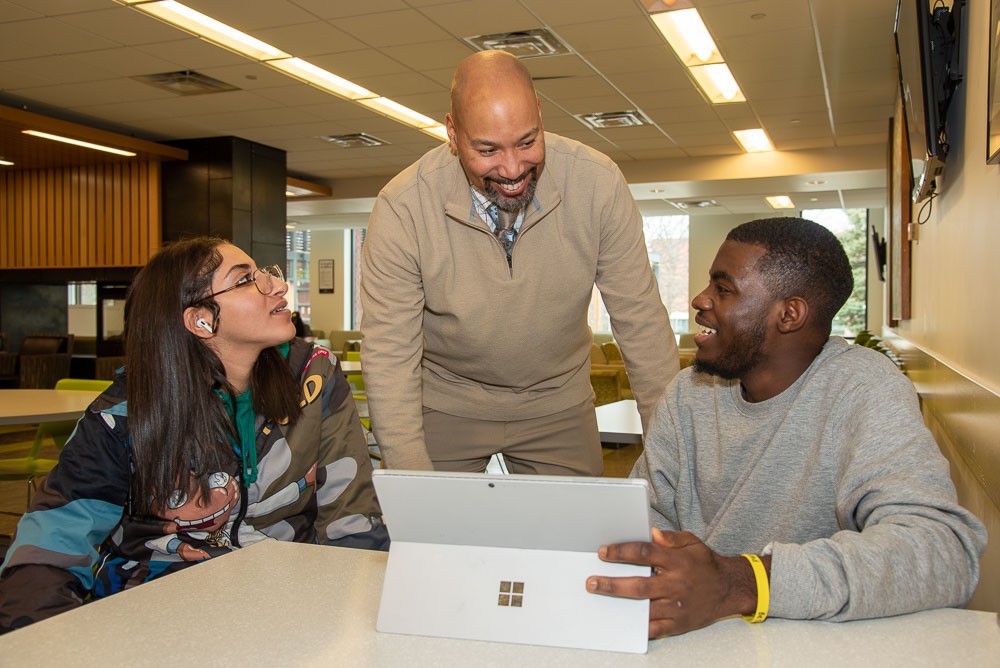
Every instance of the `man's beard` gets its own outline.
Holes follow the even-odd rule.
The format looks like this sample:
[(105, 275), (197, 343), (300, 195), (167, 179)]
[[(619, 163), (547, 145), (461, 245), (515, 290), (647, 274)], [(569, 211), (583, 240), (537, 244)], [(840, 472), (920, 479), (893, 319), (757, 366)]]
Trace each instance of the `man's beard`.
[(693, 365), (696, 372), (714, 375), (727, 380), (740, 379), (760, 362), (763, 356), (764, 343), (766, 336), (766, 325), (763, 318), (746, 330), (734, 332), (735, 337), (727, 349), (723, 350), (720, 358), (714, 361), (708, 362), (695, 358)]
[(514, 183), (522, 179), (504, 179), (489, 177), (484, 179), (485, 191), (484, 195), (500, 209), (514, 214), (526, 207), (533, 199), (537, 184), (538, 167), (532, 167), (521, 177), (528, 180), (524, 192), (516, 197), (510, 197), (505, 195), (499, 185), (501, 183)]

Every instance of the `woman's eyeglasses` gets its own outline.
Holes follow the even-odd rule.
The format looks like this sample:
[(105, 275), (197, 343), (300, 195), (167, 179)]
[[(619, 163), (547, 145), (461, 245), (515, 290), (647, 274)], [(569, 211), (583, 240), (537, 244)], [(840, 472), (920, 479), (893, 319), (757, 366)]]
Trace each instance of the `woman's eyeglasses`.
[(208, 295), (199, 301), (204, 301), (238, 288), (248, 285), (252, 283), (262, 295), (269, 295), (273, 293), (275, 284), (275, 280), (284, 282), (283, 272), (277, 264), (256, 269), (252, 273), (236, 282), (234, 285), (214, 293)]

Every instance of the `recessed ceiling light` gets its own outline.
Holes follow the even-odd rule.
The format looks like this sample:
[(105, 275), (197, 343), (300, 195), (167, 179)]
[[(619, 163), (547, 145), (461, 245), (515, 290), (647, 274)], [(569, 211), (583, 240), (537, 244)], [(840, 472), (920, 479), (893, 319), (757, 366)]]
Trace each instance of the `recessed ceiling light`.
[(712, 104), (724, 104), (747, 101), (728, 67), (725, 63), (720, 63), (688, 68), (691, 73)]
[(686, 67), (724, 62), (697, 9), (692, 9), (669, 11), (651, 15), (653, 22)]
[(780, 195), (776, 196), (769, 196), (765, 198), (766, 202), (774, 209), (789, 209), (794, 208), (794, 204), (788, 196), (784, 195)]
[(670, 201), (671, 204), (680, 209), (684, 210), (694, 208), (702, 209), (719, 206), (714, 199), (689, 199), (687, 200), (682, 200)]
[(773, 151), (774, 147), (764, 130), (760, 128), (754, 129), (739, 130), (732, 132), (737, 140), (747, 153)]
[(809, 185), (822, 185), (826, 183), (826, 181), (821, 179), (816, 179), (807, 181), (808, 186)]
[(2, 159), (0, 159), (0, 166), (12, 166), (16, 163)]

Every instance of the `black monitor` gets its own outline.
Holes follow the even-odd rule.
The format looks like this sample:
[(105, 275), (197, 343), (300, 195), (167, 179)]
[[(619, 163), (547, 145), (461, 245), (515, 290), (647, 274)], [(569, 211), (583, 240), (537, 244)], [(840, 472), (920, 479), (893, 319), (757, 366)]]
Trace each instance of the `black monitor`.
[(958, 65), (958, 43), (961, 10), (966, 0), (956, 0), (951, 10), (939, 0), (898, 0), (894, 33), (904, 112), (904, 125), (912, 164), (911, 181), (913, 202), (921, 202), (936, 193), (937, 179), (943, 172), (948, 150), (946, 122), (948, 109), (955, 90), (962, 78)]

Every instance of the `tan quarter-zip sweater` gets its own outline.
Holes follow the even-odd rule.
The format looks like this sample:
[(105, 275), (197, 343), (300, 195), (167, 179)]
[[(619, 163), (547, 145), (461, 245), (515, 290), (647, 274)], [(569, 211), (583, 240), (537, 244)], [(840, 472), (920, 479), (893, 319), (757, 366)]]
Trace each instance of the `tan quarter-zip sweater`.
[(592, 335), (586, 319), (594, 283), (603, 295), (645, 426), (661, 393), (678, 370), (676, 344), (648, 260), (639, 211), (617, 166), (606, 156), (575, 141), (546, 133), (546, 162), (508, 262), (501, 245), (475, 210), (465, 172), (446, 144), (431, 151), (394, 178), (380, 193), (371, 216), (364, 247), (361, 283), (364, 376), (375, 435), (387, 464), (394, 468), (430, 469), (422, 428), (422, 407), (460, 416), (501, 421), (539, 417), (565, 410), (590, 398), (589, 354)]

